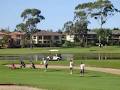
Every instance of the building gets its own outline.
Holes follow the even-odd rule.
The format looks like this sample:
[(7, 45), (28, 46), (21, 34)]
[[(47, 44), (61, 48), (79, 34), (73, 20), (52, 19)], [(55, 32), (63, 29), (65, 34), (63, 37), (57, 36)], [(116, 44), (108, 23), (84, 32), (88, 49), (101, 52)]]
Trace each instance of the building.
[[(8, 38), (9, 36), (9, 34), (4, 32), (0, 32), (0, 48), (4, 46), (6, 47), (7, 36)], [(4, 39), (4, 40), (3, 41), (3, 39)]]
[(2, 40), (3, 39), (5, 35), (8, 35), (6, 33), (0, 32), (0, 40)]
[(66, 41), (73, 42), (74, 42), (75, 35), (66, 35)]
[[(97, 33), (93, 31), (88, 31), (86, 37), (87, 37), (87, 41), (91, 42), (96, 41), (97, 37)], [(75, 42), (75, 36), (81, 36), (79, 35), (76, 33), (77, 34), (72, 35), (74, 34), (70, 35), (66, 34), (66, 41)]]
[(22, 43), (22, 39), (24, 38), (25, 33), (23, 32), (18, 32), (17, 31), (9, 33), (10, 36), (9, 43), (8, 47), (21, 47)]
[[(108, 36), (108, 39), (106, 39), (107, 41), (106, 41), (106, 44), (108, 42), (114, 45), (119, 45), (120, 44), (120, 30), (112, 30), (112, 32), (110, 36)], [(97, 36), (97, 33), (95, 31), (88, 31), (86, 37), (87, 38), (87, 42), (88, 44), (98, 45), (99, 44), (98, 36)], [(75, 35), (73, 34), (73, 35), (68, 35), (66, 34), (66, 41), (74, 42), (75, 35), (78, 35), (78, 34), (75, 34)], [(106, 37), (107, 38), (107, 37)], [(104, 43), (105, 43), (105, 42)]]
[[(77, 34), (73, 35), (69, 35), (65, 33), (63, 34), (55, 32), (52, 32), (43, 30), (32, 34), (32, 39), (33, 43), (35, 46), (39, 46), (43, 47), (43, 46), (47, 47), (52, 46), (60, 46), (65, 43), (65, 41), (75, 42), (75, 35), (79, 35)], [(27, 43), (25, 40), (24, 42), (25, 34), (24, 32), (20, 32), (14, 31), (16, 32), (0, 32), (0, 47), (20, 47), (24, 44), (22, 43), (26, 44), (25, 43), (29, 44), (27, 45), (28, 47), (30, 43), (29, 42), (30, 42), (29, 39)], [(110, 37), (109, 35), (108, 38), (106, 37), (107, 38), (104, 44), (113, 45), (120, 45), (120, 30), (112, 30)], [(100, 44), (99, 43), (98, 37), (96, 32), (92, 31), (88, 31), (86, 36), (86, 40), (87, 44), (96, 45)], [(7, 40), (6, 42), (4, 41)], [(3, 40), (4, 39), (6, 40)]]
[(110, 41), (114, 44), (120, 44), (120, 30), (112, 30), (111, 40)]
[(97, 33), (93, 31), (88, 31), (87, 34), (87, 43), (89, 44), (93, 44), (97, 43), (98, 39), (97, 41)]
[(58, 46), (62, 44), (62, 34), (55, 32), (51, 32), (43, 30), (42, 30), (40, 31), (39, 31), (33, 34), (32, 37), (32, 38), (34, 45), (39, 46)]

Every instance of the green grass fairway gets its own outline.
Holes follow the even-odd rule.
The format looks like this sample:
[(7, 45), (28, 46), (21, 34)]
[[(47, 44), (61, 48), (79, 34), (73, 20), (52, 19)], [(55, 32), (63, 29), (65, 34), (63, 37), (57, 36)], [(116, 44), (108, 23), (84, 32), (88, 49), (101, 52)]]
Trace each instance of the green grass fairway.
[(1, 64), (4, 64), (8, 62), (1, 62), (3, 61), (0, 62), (0, 83), (9, 83), (13, 84), (24, 85), (36, 87), (45, 89), (50, 90), (120, 90), (120, 76), (114, 75), (98, 72), (86, 71), (86, 72), (84, 77), (80, 77), (79, 74), (79, 70), (75, 70), (73, 75), (71, 75), (69, 74), (69, 70), (53, 69), (51, 69), (46, 72), (45, 73), (43, 69), (35, 69), (37, 70), (31, 69), (20, 69), (12, 70), (7, 67), (6, 67), (2, 65)]
[[(56, 48), (57, 49), (59, 50), (59, 53), (120, 53), (120, 47), (116, 46), (110, 46), (101, 48), (97, 47), (83, 48)], [(14, 55), (19, 54), (17, 55), (22, 54), (28, 54), (43, 53), (51, 53), (47, 50), (54, 49), (56, 49), (54, 48), (50, 47), (52, 48), (35, 48), (31, 49), (29, 48), (25, 48), (11, 49), (0, 49), (0, 55), (11, 55), (16, 54)]]

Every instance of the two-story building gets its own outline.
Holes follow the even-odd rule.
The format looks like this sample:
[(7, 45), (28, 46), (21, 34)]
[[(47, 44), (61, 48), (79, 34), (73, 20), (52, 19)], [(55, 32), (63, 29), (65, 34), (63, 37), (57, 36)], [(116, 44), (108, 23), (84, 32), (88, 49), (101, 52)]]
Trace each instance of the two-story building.
[(112, 30), (111, 41), (113, 44), (120, 44), (120, 30)]
[(4, 46), (5, 44), (4, 40), (3, 39), (7, 38), (4, 36), (8, 36), (9, 38), (9, 34), (4, 32), (0, 32), (0, 47)]
[(66, 35), (66, 41), (73, 42), (74, 42), (75, 35)]
[(34, 45), (39, 46), (60, 46), (58, 45), (62, 44), (62, 34), (55, 32), (51, 32), (43, 30), (37, 32), (33, 34), (32, 33), (32, 38)]
[[(116, 45), (120, 44), (120, 30), (112, 30), (112, 32), (108, 39), (107, 39), (111, 44)], [(94, 31), (88, 31), (86, 36), (87, 38), (87, 43), (94, 44), (95, 44), (99, 43), (98, 36), (97, 38), (97, 33)], [(66, 40), (72, 42), (74, 42), (75, 35), (76, 35), (78, 34), (73, 35), (75, 34), (71, 35), (67, 35), (66, 33)], [(107, 41), (106, 40), (106, 42), (107, 42)]]
[[(87, 37), (87, 41), (90, 42), (96, 41), (97, 37), (97, 33), (93, 31), (88, 31), (86, 37)], [(78, 36), (77, 32), (76, 34), (70, 34), (72, 35), (66, 34), (66, 41), (74, 42), (75, 40), (75, 36)]]
[(87, 43), (93, 44), (91, 43), (97, 43), (98, 39), (97, 41), (97, 33), (93, 31), (88, 31), (87, 34)]
[(22, 40), (24, 37), (25, 33), (23, 32), (13, 32), (9, 33), (10, 36), (9, 43), (8, 47), (21, 47), (22, 41)]
[(6, 33), (0, 32), (0, 40), (2, 40), (5, 35), (8, 35)]

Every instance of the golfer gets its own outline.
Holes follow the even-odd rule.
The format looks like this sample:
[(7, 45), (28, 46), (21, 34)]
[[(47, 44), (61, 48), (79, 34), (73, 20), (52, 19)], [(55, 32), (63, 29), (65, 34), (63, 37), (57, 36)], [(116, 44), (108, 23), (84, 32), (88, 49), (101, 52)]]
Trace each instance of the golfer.
[(24, 68), (23, 67), (25, 68), (26, 66), (24, 61), (23, 60), (23, 56), (20, 56), (20, 68)]
[(45, 71), (47, 71), (48, 65), (48, 60), (44, 58), (43, 61), (45, 69)]
[(70, 66), (69, 64), (70, 70), (70, 74), (74, 73), (73, 72), (73, 60), (71, 58), (70, 62)]
[(80, 67), (80, 76), (84, 76), (85, 66), (86, 65), (81, 62)]

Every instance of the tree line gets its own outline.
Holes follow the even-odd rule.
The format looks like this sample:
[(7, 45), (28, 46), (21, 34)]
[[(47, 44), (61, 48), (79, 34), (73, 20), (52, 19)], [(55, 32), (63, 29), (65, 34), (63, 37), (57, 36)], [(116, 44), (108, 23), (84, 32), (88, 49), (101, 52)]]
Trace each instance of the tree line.
[[(85, 46), (87, 41), (87, 31), (89, 31), (88, 26), (88, 24), (93, 23), (90, 20), (90, 18), (92, 18), (98, 21), (100, 25), (100, 27), (97, 31), (97, 35), (99, 42), (99, 44), (102, 43), (103, 40), (107, 38), (108, 39), (110, 37), (111, 33), (111, 31), (107, 29), (104, 29), (103, 26), (107, 21), (108, 19), (117, 13), (119, 13), (120, 11), (116, 8), (115, 7), (112, 3), (111, 1), (107, 0), (95, 0), (97, 1), (85, 3), (79, 4), (75, 7), (74, 18), (74, 20), (72, 21), (68, 21), (65, 23), (63, 28), (64, 32), (69, 33), (67, 34), (74, 35), (75, 33), (75, 41), (80, 43), (78, 44), (81, 46)], [(79, 35), (76, 35), (77, 34)]]
[[(77, 44), (81, 46), (86, 46), (87, 44), (87, 32), (91, 29), (88, 29), (88, 25), (91, 23), (90, 18), (93, 18), (99, 22), (100, 26), (100, 27), (97, 31), (97, 32), (99, 43), (102, 43), (103, 40), (110, 37), (111, 33), (111, 31), (107, 29), (107, 30), (103, 28), (103, 26), (107, 21), (108, 19), (117, 13), (120, 12), (120, 10), (119, 10), (113, 5), (111, 1), (107, 0), (95, 0), (97, 1), (85, 3), (79, 4), (75, 7), (73, 21), (68, 21), (64, 24), (63, 29), (57, 31), (61, 33), (66, 33), (70, 35), (76, 34), (75, 35), (75, 43), (79, 43)], [(25, 38), (21, 41), (23, 41), (23, 48), (27, 42), (28, 43), (29, 43), (31, 48), (33, 47), (32, 34), (37, 31), (38, 31), (37, 24), (41, 22), (41, 21), (45, 19), (45, 17), (41, 14), (41, 10), (32, 8), (34, 9), (25, 9), (20, 15), (23, 21), (20, 24), (16, 25), (16, 27), (15, 31), (19, 31), (27, 33), (25, 34)], [(8, 40), (5, 37), (4, 42)], [(64, 43), (66, 43), (65, 41)]]

